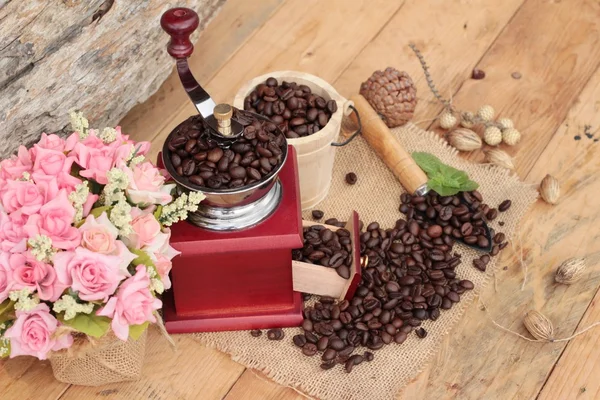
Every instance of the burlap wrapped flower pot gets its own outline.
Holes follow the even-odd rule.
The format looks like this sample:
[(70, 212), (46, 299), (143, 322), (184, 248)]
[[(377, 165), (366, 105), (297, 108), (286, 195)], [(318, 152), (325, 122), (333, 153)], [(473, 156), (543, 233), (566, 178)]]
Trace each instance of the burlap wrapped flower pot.
[(83, 339), (78, 343), (74, 344), (72, 348), (53, 353), (50, 360), (54, 376), (59, 381), (71, 384), (89, 386), (98, 386), (111, 383), (136, 380), (140, 378), (145, 355), (147, 331), (142, 334), (137, 340), (130, 338), (126, 341), (122, 341), (111, 334), (94, 341)]

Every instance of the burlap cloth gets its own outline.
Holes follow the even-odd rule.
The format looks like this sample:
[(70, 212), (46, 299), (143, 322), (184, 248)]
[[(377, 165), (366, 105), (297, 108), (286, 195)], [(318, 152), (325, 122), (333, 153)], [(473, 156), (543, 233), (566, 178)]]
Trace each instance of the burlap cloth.
[(97, 386), (118, 382), (136, 380), (141, 376), (145, 353), (147, 330), (136, 340), (130, 339), (125, 342), (110, 334), (91, 342), (85, 339), (75, 343), (71, 348), (52, 353), (50, 359), (54, 376), (59, 381), (76, 385)]
[[(450, 332), (476, 294), (484, 288), (495, 266), (495, 261), (491, 261), (485, 274), (472, 266), (472, 260), (478, 253), (460, 244), (454, 248), (461, 253), (463, 262), (456, 269), (459, 278), (472, 280), (476, 289), (463, 295), (461, 302), (450, 310), (443, 312), (437, 322), (427, 321), (422, 326), (429, 332), (425, 339), (419, 339), (413, 334), (401, 345), (388, 345), (375, 352), (375, 361), (357, 366), (351, 374), (346, 374), (341, 366), (326, 371), (320, 370), (321, 357), (306, 357), (292, 344), (292, 337), (300, 332), (299, 328), (286, 329), (284, 341), (269, 341), (264, 333), (260, 338), (253, 338), (247, 331), (194, 334), (199, 341), (231, 355), (232, 359), (248, 367), (259, 370), (279, 384), (291, 387), (309, 396), (324, 400), (366, 400), (393, 399), (406, 384), (421, 371), (437, 348), (443, 336)], [(360, 135), (351, 144), (337, 150), (331, 189), (327, 198), (317, 207), (325, 212), (325, 218), (335, 217), (344, 221), (355, 209), (364, 223), (378, 221), (383, 228), (393, 227), (396, 220), (403, 217), (398, 209), (403, 188), (392, 174)], [(408, 152), (421, 151), (432, 153), (448, 164), (468, 172), (470, 178), (478, 182), (486, 203), (494, 207), (507, 198), (512, 200), (512, 207), (491, 223), (490, 227), (503, 232), (510, 238), (514, 233), (519, 222), (529, 207), (537, 199), (537, 191), (506, 171), (493, 166), (468, 163), (457, 157), (456, 151), (437, 135), (410, 124), (392, 131)], [(359, 178), (354, 186), (345, 183), (344, 177), (349, 172), (355, 172)], [(310, 212), (304, 212), (304, 219), (311, 220)], [(505, 222), (503, 227), (498, 226), (499, 221)]]

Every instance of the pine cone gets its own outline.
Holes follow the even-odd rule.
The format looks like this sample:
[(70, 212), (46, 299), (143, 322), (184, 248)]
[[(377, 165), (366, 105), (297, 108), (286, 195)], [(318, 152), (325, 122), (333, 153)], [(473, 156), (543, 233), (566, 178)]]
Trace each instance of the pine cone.
[(416, 93), (416, 88), (410, 76), (405, 72), (401, 72), (391, 67), (387, 67), (384, 71), (375, 71), (369, 79), (361, 85), (360, 93), (379, 114), (382, 118), (388, 127), (392, 128), (403, 125), (407, 122), (412, 119), (417, 102)]

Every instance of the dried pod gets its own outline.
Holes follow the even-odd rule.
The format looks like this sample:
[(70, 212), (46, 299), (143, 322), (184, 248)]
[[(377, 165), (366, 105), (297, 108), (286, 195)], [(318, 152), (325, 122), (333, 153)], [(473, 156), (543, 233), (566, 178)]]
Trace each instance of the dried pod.
[(475, 117), (473, 113), (469, 111), (464, 111), (466, 112), (462, 112), (460, 125), (463, 127), (467, 128), (471, 128), (475, 125), (474, 120)]
[(570, 258), (562, 263), (557, 270), (555, 276), (555, 281), (558, 283), (569, 285), (574, 283), (578, 281), (581, 277), (585, 271), (586, 267), (585, 259), (581, 258)]
[(534, 310), (531, 310), (526, 313), (524, 317), (523, 322), (525, 326), (532, 336), (536, 339), (546, 341), (554, 341), (554, 328), (551, 321), (549, 319), (539, 312)]
[(511, 128), (514, 128), (514, 124), (512, 120), (508, 118), (501, 118), (497, 120), (497, 122), (501, 129), (503, 130)]
[(540, 185), (540, 194), (543, 199), (550, 204), (557, 204), (560, 194), (560, 188), (558, 180), (549, 174), (545, 176)]
[(440, 117), (439, 122), (440, 126), (444, 129), (449, 129), (453, 128), (456, 124), (457, 123), (457, 119), (451, 112), (445, 111)]
[(493, 149), (486, 152), (486, 160), (490, 163), (510, 170), (514, 170), (514, 165), (511, 157), (505, 152), (501, 150), (497, 149)]
[(476, 133), (469, 129), (465, 128), (458, 128), (447, 134), (448, 141), (452, 146), (461, 151), (471, 151), (476, 150), (482, 147), (482, 142), (480, 137)]
[(484, 140), (487, 144), (491, 146), (495, 146), (501, 143), (502, 141), (502, 133), (498, 127), (494, 126), (490, 126), (485, 129), (484, 134)]
[(486, 122), (492, 121), (494, 117), (495, 113), (495, 111), (493, 107), (489, 105), (484, 105), (478, 110), (477, 114), (481, 120), (485, 121)]
[(521, 135), (520, 133), (517, 129), (513, 128), (507, 128), (502, 131), (502, 140), (508, 145), (513, 146), (517, 144), (520, 140), (521, 139)]

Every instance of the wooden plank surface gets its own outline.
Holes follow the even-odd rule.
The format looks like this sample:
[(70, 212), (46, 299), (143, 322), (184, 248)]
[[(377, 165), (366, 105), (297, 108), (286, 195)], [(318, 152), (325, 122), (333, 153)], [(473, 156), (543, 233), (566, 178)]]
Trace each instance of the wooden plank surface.
[(172, 350), (165, 338), (161, 337), (157, 328), (152, 327), (147, 340), (147, 347), (142, 379), (133, 383), (126, 382), (94, 387), (70, 386), (61, 399), (66, 400), (93, 399), (104, 399), (108, 398), (121, 400), (142, 399), (221, 399), (229, 390), (231, 386), (240, 376), (245, 368), (241, 365), (233, 361), (225, 354), (198, 344), (190, 335), (173, 335), (177, 347), (176, 352)]
[[(446, 337), (431, 364), (403, 391), (403, 398), (549, 398), (598, 398), (599, 392), (600, 353), (596, 331), (570, 342), (547, 344), (526, 342), (494, 327), (489, 318), (524, 335), (520, 314), (530, 307), (537, 307), (554, 321), (558, 336), (567, 336), (599, 319), (600, 247), (597, 243), (600, 212), (598, 196), (600, 166), (599, 145), (584, 135), (579, 142), (572, 139), (587, 124), (600, 128), (597, 114), (600, 91), (599, 4), (592, 0), (561, 1), (523, 0), (432, 1), (426, 5), (421, 1), (336, 1), (264, 0), (258, 2), (230, 1), (201, 37), (191, 64), (195, 73), (216, 100), (232, 99), (238, 87), (249, 78), (270, 70), (297, 69), (316, 74), (333, 83), (343, 96), (353, 94), (372, 71), (390, 65), (408, 71), (417, 83), (419, 100), (415, 121), (433, 118), (440, 110), (425, 85), (418, 62), (406, 45), (412, 40), (424, 52), (437, 85), (459, 108), (472, 109), (489, 102), (500, 113), (513, 119), (525, 137), (520, 145), (510, 151), (517, 156), (518, 174), (535, 185), (547, 173), (553, 173), (562, 184), (562, 202), (553, 208), (539, 200), (522, 223), (521, 242), (513, 237), (513, 249), (523, 249), (524, 260), (529, 265), (528, 282), (521, 292), (523, 273), (517, 252), (504, 252), (499, 265), (497, 293), (492, 285), (482, 297), (488, 308), (473, 303), (453, 332)], [(178, 337), (179, 353), (171, 353), (166, 343), (153, 331), (142, 381), (96, 388), (69, 387), (53, 380), (48, 364), (25, 358), (0, 363), (0, 389), (3, 399), (41, 398), (180, 399), (261, 399), (294, 400), (302, 398), (295, 390), (279, 386), (258, 372), (247, 370), (216, 350), (208, 349), (189, 338)], [(157, 95), (131, 112), (123, 122), (124, 130), (136, 139), (154, 140), (154, 155), (171, 128), (194, 111), (173, 74)], [(558, 262), (575, 255), (588, 257), (590, 271), (584, 280), (568, 288), (551, 283)], [(486, 70), (486, 79), (479, 81), (468, 79), (474, 66)], [(509, 75), (517, 70), (523, 77), (517, 81)], [(480, 161), (480, 152), (469, 157)]]
[[(568, 240), (576, 256), (587, 256), (588, 271), (582, 281), (564, 289), (566, 301), (587, 286), (587, 281), (596, 281), (600, 271), (600, 246), (593, 241), (599, 237), (597, 224), (600, 218), (596, 199), (600, 189), (600, 179), (598, 175), (600, 160), (598, 154), (600, 143), (588, 138), (582, 133), (585, 125), (590, 125), (594, 131), (600, 126), (600, 115), (598, 111), (598, 99), (600, 99), (600, 70), (598, 70), (585, 88), (576, 104), (540, 159), (537, 164), (545, 163), (544, 168), (565, 169), (562, 202), (571, 204), (587, 211), (575, 214), (580, 217), (571, 223), (576, 225), (581, 233), (580, 240)], [(542, 390), (539, 399), (600, 399), (600, 350), (600, 326), (569, 343)], [(600, 320), (600, 292), (596, 291), (595, 296), (577, 327), (577, 332)], [(562, 335), (569, 334), (573, 330), (563, 331), (562, 313), (554, 322)], [(576, 142), (573, 137), (578, 134), (582, 136), (582, 140)], [(569, 228), (562, 225), (561, 232)], [(534, 178), (539, 179), (540, 173)]]

